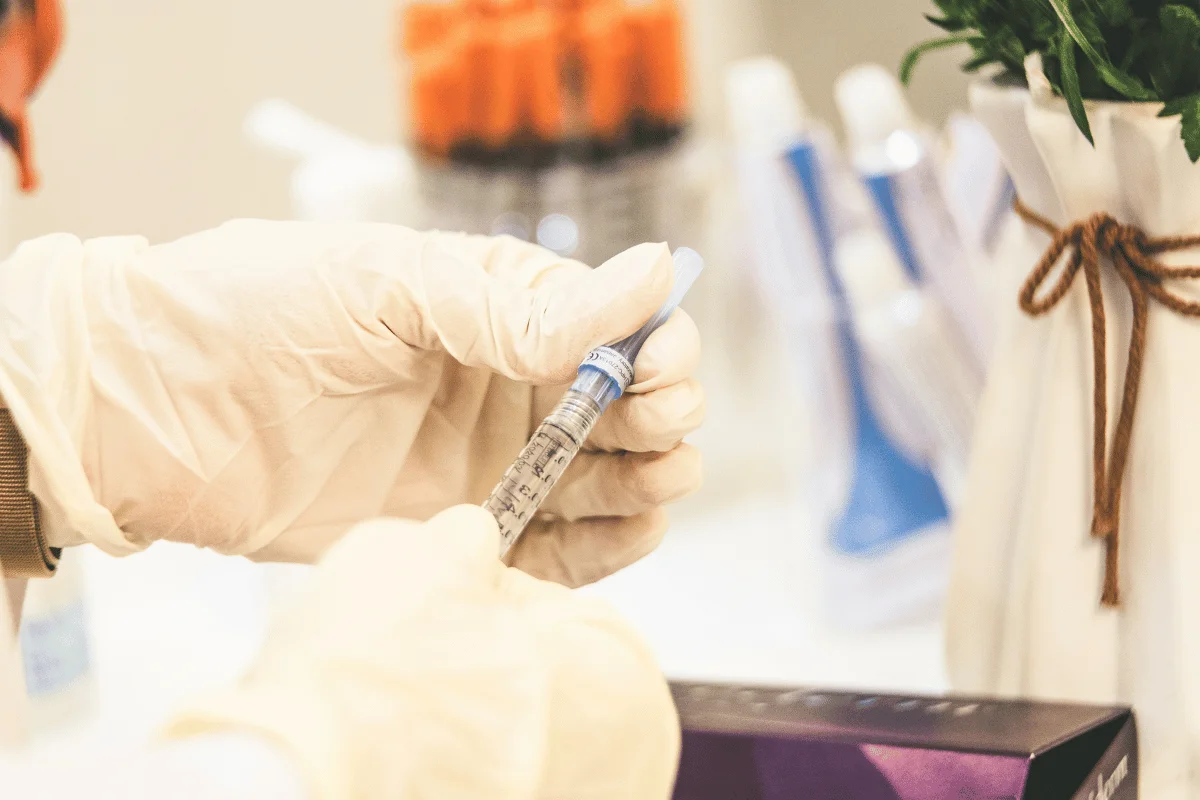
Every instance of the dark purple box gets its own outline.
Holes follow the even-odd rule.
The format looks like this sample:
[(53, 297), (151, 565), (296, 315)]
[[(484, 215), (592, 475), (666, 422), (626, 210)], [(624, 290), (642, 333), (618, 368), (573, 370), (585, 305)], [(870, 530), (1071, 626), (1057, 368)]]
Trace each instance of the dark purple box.
[(923, 697), (692, 683), (671, 684), (684, 729), (683, 750), (673, 800), (1134, 800), (1138, 795), (1138, 757), (1135, 719), (1130, 709), (965, 697)]

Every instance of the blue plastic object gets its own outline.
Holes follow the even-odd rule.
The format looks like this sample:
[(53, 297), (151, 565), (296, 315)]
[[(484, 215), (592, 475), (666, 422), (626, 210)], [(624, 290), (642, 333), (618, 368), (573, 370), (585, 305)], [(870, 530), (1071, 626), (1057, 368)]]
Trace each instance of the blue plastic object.
[(917, 254), (900, 214), (896, 199), (893, 176), (888, 174), (867, 175), (863, 180), (875, 204), (894, 249), (910, 278), (919, 283), (925, 279)]
[(818, 247), (820, 260), (833, 300), (843, 361), (852, 396), (854, 434), (849, 499), (831, 532), (831, 543), (839, 551), (855, 555), (867, 555), (874, 551), (886, 549), (923, 529), (948, 519), (948, 508), (930, 469), (914, 462), (889, 439), (870, 403), (863, 370), (863, 360), (853, 328), (848, 299), (835, 267), (833, 234), (827, 211), (819, 153), (812, 144), (806, 143), (789, 150), (787, 157), (803, 191)]
[(652, 334), (667, 321), (703, 270), (705, 261), (695, 250), (681, 246), (672, 255), (674, 266), (674, 281), (670, 295), (652, 317), (631, 335), (613, 344), (592, 350), (579, 368), (577, 377), (571, 388), (594, 399), (601, 412), (622, 395), (633, 379), (633, 365), (642, 347)]

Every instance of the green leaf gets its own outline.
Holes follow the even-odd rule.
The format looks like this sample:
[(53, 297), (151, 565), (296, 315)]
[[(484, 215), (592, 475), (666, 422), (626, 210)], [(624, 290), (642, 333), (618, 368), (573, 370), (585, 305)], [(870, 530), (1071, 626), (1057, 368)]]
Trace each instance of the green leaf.
[(1194, 163), (1200, 160), (1200, 92), (1188, 96), (1174, 99), (1165, 103), (1158, 116), (1164, 117), (1181, 116), (1181, 136), (1190, 159)]
[(937, 17), (926, 14), (925, 19), (932, 24), (949, 32), (954, 33), (961, 31), (968, 27), (968, 24), (962, 19), (946, 17)]
[(1011, 27), (1004, 25), (991, 38), (991, 47), (1006, 63), (1017, 65), (1023, 64), (1027, 54), (1026, 50), (1020, 39)]
[(1056, 35), (1061, 29), (1061, 23), (1055, 13), (1051, 10), (1048, 14), (1035, 16), (1030, 26), (1030, 32), (1034, 41), (1043, 44), (1053, 41)]
[(1187, 76), (1195, 76), (1197, 69), (1197, 48), (1200, 41), (1200, 17), (1192, 9), (1182, 5), (1173, 4), (1161, 7), (1158, 14), (1161, 32), (1153, 57), (1153, 62), (1150, 73), (1152, 83), (1160, 97), (1169, 97), (1175, 94), (1181, 80)]
[(1048, 0), (1055, 11), (1070, 37), (1077, 44), (1105, 82), (1128, 99), (1141, 101), (1154, 100), (1155, 96), (1138, 78), (1117, 68), (1102, 51), (1104, 44), (1102, 38), (1097, 41), (1086, 34), (1071, 11), (1068, 0)]
[(900, 80), (905, 85), (909, 84), (914, 67), (921, 57), (934, 50), (966, 43), (973, 37), (969, 34), (959, 34), (955, 35), (926, 41), (911, 48), (905, 55), (900, 66)]
[(1191, 95), (1184, 97), (1174, 99), (1166, 102), (1161, 110), (1158, 114), (1159, 117), (1168, 117), (1182, 115), (1189, 105), (1200, 101), (1200, 95)]
[(1138, 20), (1130, 29), (1131, 40), (1119, 65), (1120, 69), (1127, 71), (1134, 69), (1136, 64), (1140, 63), (1142, 59), (1151, 54), (1157, 49), (1157, 34), (1144, 35), (1142, 31), (1144, 27), (1144, 20)]
[(1072, 116), (1080, 130), (1090, 143), (1094, 144), (1094, 140), (1080, 88), (1076, 57), (1076, 44), (1072, 37), (1064, 34), (1059, 37), (1058, 53), (1061, 73), (1062, 93)]
[(1027, 53), (1041, 53), (1047, 76), (1055, 91), (1064, 98), (1078, 128), (1091, 138), (1085, 101), (1165, 101), (1162, 116), (1180, 116), (1181, 138), (1193, 159), (1200, 155), (1200, 0), (933, 0), (929, 20), (950, 35), (912, 48), (902, 64), (903, 79), (910, 79), (916, 62), (927, 51), (964, 42), (970, 51), (961, 68), (969, 72), (988, 65), (1000, 66), (1013, 79), (1022, 80)]
[(966, 73), (974, 73), (985, 66), (996, 63), (997, 59), (989, 53), (980, 53), (964, 62), (960, 65), (960, 69)]
[(1133, 10), (1128, 0), (1097, 0), (1097, 9), (1105, 24), (1110, 27), (1121, 27), (1128, 23), (1133, 16)]

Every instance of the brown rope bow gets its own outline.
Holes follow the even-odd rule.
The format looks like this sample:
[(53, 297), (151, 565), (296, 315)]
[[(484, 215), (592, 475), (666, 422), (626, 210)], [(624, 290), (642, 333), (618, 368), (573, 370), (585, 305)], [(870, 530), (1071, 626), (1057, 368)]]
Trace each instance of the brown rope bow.
[[(1125, 225), (1103, 212), (1061, 230), (1017, 200), (1016, 210), (1020, 217), (1051, 235), (1054, 239), (1021, 289), (1020, 308), (1032, 317), (1047, 313), (1064, 297), (1080, 270), (1084, 274), (1091, 310), (1094, 370), (1094, 419), (1093, 442), (1094, 499), (1091, 535), (1105, 540), (1106, 558), (1102, 603), (1112, 608), (1120, 604), (1118, 560), (1121, 487), (1127, 459), (1143, 364), (1149, 299), (1153, 298), (1166, 307), (1187, 317), (1200, 317), (1200, 303), (1185, 300), (1163, 287), (1164, 280), (1200, 278), (1200, 267), (1166, 267), (1154, 257), (1160, 254), (1200, 246), (1200, 236), (1151, 238), (1136, 227)], [(1107, 417), (1106, 329), (1100, 266), (1105, 259), (1110, 261), (1130, 293), (1133, 305), (1133, 323), (1120, 410), (1110, 455), (1106, 441)], [(1036, 295), (1068, 249), (1070, 253), (1062, 273), (1042, 299)]]

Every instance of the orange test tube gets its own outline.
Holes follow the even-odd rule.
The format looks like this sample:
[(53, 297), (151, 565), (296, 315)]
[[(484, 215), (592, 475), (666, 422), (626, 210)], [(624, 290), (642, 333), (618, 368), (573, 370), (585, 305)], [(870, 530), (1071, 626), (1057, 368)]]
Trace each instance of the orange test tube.
[(468, 9), (476, 14), (495, 19), (506, 19), (515, 14), (526, 12), (535, 9), (538, 5), (538, 0), (466, 0)]
[(415, 139), (420, 147), (431, 154), (441, 157), (448, 156), (452, 148), (466, 138), (469, 121), (469, 85), (462, 44), (460, 40), (437, 48), (428, 49), (413, 58), (411, 85), (411, 105)]
[(463, 6), (456, 2), (431, 0), (423, 2), (415, 2), (403, 8), (401, 25), (402, 29), (401, 45), (403, 52), (411, 56), (434, 46), (445, 43), (457, 26), (461, 24), (465, 18)]
[(537, 9), (512, 21), (519, 81), (519, 114), (526, 128), (542, 143), (555, 143), (563, 138), (564, 103), (561, 53), (555, 17), (549, 9)]
[(672, 125), (683, 124), (687, 114), (687, 62), (682, 11), (676, 0), (650, 0), (646, 2), (632, 2), (628, 7), (628, 18), (634, 41), (637, 62), (640, 68), (642, 90), (638, 99), (638, 106), (649, 116), (659, 122)]
[(582, 66), (586, 113), (590, 136), (606, 141), (614, 141), (622, 135), (629, 116), (633, 83), (631, 51), (632, 42), (625, 21), (624, 9), (619, 5), (604, 4), (595, 6), (584, 13), (581, 19), (580, 44), (580, 61)]
[(467, 52), (471, 102), (471, 130), (489, 150), (502, 150), (514, 138), (519, 125), (517, 48), (509, 20), (478, 17), (471, 21)]

